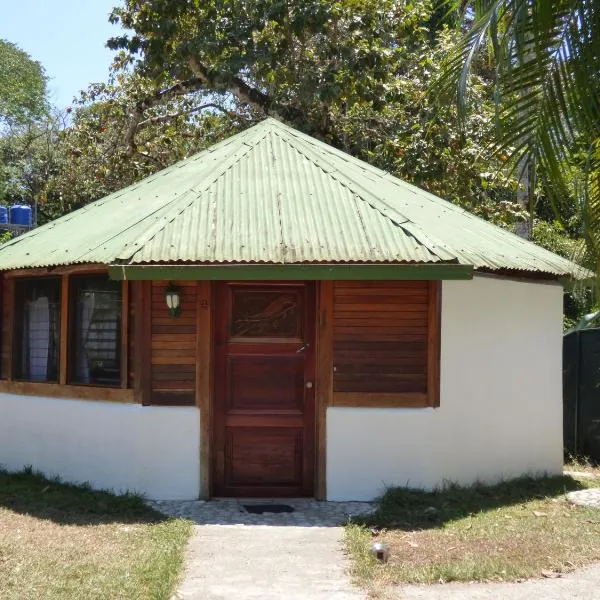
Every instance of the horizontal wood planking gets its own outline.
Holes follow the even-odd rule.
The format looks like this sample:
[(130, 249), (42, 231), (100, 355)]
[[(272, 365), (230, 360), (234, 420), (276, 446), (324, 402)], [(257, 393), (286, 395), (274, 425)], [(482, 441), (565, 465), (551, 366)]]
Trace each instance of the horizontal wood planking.
[(158, 406), (195, 406), (195, 395), (193, 391), (175, 391), (171, 390), (161, 391), (153, 390), (151, 394), (151, 404)]
[(347, 406), (360, 405), (360, 398), (364, 399), (365, 405), (374, 404), (380, 399), (384, 406), (394, 405), (393, 396), (399, 406), (425, 405), (427, 398), (428, 374), (428, 329), (430, 290), (429, 281), (414, 281), (354, 282), (334, 282), (334, 315), (333, 338), (334, 362), (334, 404)]
[(338, 392), (333, 394), (332, 406), (341, 407), (362, 407), (385, 408), (394, 408), (399, 406), (406, 407), (415, 407), (415, 408), (428, 406), (428, 395), (424, 393), (411, 393), (407, 394), (397, 393), (372, 393), (350, 392)]
[(155, 405), (195, 405), (197, 349), (196, 327), (197, 319), (197, 283), (192, 281), (173, 283), (180, 289), (181, 311), (179, 317), (171, 317), (168, 313), (165, 300), (165, 291), (169, 283), (155, 280), (152, 284), (151, 297), (151, 332), (150, 351), (152, 367), (152, 382), (151, 403)]
[(99, 387), (91, 386), (63, 385), (56, 383), (45, 383), (21, 381), (0, 381), (0, 392), (12, 393), (22, 395), (31, 395), (57, 398), (109, 402), (135, 403), (134, 390), (130, 389)]

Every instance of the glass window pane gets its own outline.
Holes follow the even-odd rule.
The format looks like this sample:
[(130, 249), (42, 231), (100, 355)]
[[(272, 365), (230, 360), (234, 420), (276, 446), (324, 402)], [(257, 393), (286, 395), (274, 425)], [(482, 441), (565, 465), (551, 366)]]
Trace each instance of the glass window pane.
[(120, 384), (121, 368), (121, 283), (109, 280), (106, 276), (92, 277), (78, 277), (71, 277), (70, 286), (71, 293), (70, 314), (71, 341), (69, 353), (70, 382), (82, 384), (116, 386)]
[(60, 279), (17, 280), (16, 284), (16, 304), (15, 308), (16, 326), (14, 348), (15, 378), (25, 380), (54, 382), (58, 380), (58, 368), (60, 336)]

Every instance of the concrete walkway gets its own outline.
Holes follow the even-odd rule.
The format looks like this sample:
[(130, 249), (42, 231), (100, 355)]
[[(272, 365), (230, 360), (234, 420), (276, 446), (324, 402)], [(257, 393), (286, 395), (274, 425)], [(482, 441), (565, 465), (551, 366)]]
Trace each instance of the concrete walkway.
[[(184, 517), (195, 521), (194, 533), (188, 545), (184, 578), (172, 600), (366, 600), (366, 594), (352, 585), (348, 576), (349, 562), (343, 551), (343, 524), (349, 516), (367, 513), (374, 507), (367, 503), (325, 503), (312, 500), (283, 500), (276, 503), (292, 506), (294, 512), (278, 514), (267, 511), (262, 514), (248, 513), (246, 505), (269, 504), (270, 501), (218, 500), (207, 502), (148, 502), (152, 507), (168, 515)], [(383, 597), (395, 600), (596, 600), (600, 598), (600, 563), (556, 579), (535, 579), (519, 583), (418, 585), (391, 587)]]
[(361, 600), (364, 596), (351, 586), (346, 571), (348, 564), (341, 547), (342, 530), (338, 527), (321, 527), (238, 525), (198, 525), (189, 544), (185, 577), (174, 598), (185, 600)]
[(249, 514), (244, 506), (270, 503), (262, 501), (216, 501), (206, 502), (151, 502), (151, 506), (166, 514), (191, 518), (196, 524), (187, 551), (185, 576), (172, 600), (364, 600), (366, 596), (351, 584), (348, 574), (349, 564), (342, 547), (343, 530), (340, 525), (347, 521), (348, 515), (369, 512), (373, 507), (366, 503), (325, 503), (308, 500), (277, 501), (293, 508), (291, 513), (274, 514), (268, 511), (263, 514)]
[(398, 600), (598, 600), (600, 596), (600, 563), (554, 579), (542, 579), (528, 580), (522, 583), (472, 584), (449, 584), (424, 586), (406, 586), (395, 589), (391, 598)]

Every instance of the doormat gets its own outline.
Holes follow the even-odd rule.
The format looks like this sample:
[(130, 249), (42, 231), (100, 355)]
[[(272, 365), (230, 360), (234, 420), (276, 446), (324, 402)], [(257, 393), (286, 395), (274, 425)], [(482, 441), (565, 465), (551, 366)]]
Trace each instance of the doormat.
[(288, 505), (282, 504), (244, 504), (243, 506), (248, 513), (253, 514), (276, 513), (290, 513), (294, 512), (294, 508)]

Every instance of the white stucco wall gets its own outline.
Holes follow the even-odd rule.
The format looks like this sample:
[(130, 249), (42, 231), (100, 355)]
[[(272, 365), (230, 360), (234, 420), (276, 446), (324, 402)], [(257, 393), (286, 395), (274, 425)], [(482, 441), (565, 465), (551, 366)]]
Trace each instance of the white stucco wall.
[(440, 407), (436, 409), (401, 409), (329, 408), (327, 412), (327, 495), (329, 500), (367, 500), (379, 495), (387, 485), (408, 485), (415, 487), (432, 488), (447, 481), (465, 484), (478, 480), (490, 482), (523, 474), (560, 473), (562, 466), (562, 288), (559, 284), (521, 282), (477, 275), (472, 281), (447, 281), (442, 286), (441, 371)]
[(143, 407), (139, 405), (51, 398), (0, 393), (0, 464), (11, 470), (19, 470), (28, 465), (50, 476), (57, 475), (70, 482), (89, 482), (93, 488), (140, 492), (150, 498), (171, 499), (193, 499), (199, 496), (199, 475), (200, 421), (198, 409), (194, 407)]

